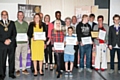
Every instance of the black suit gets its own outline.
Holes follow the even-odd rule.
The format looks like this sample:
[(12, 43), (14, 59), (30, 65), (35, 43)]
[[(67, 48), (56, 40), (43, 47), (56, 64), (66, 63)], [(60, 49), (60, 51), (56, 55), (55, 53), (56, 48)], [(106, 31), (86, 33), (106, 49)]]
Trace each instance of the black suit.
[(108, 44), (111, 45), (113, 46), (111, 47), (115, 47), (117, 43), (118, 47), (120, 47), (120, 32), (119, 30), (118, 35), (116, 35), (116, 31), (114, 27), (114, 25), (112, 25), (113, 26), (110, 26), (109, 30), (109, 34), (108, 38), (109, 36), (108, 40)]
[(92, 24), (91, 30), (92, 28), (92, 32), (95, 26), (96, 25), (98, 24), (94, 22)]
[[(119, 26), (118, 30), (113, 26), (115, 25), (113, 25), (109, 27), (108, 41), (108, 44), (112, 46), (112, 49), (110, 51), (110, 69), (114, 70), (114, 64), (115, 52), (117, 52), (118, 66), (118, 70), (120, 70), (120, 49), (118, 48), (113, 48), (117, 45), (119, 48), (120, 46), (120, 28)], [(118, 33), (117, 34), (117, 32), (118, 32)]]
[[(5, 29), (4, 25), (3, 20), (0, 20), (0, 75), (1, 77), (5, 77), (6, 67), (6, 63), (7, 55), (8, 55), (9, 69), (9, 76), (10, 76), (14, 75), (15, 67), (15, 54), (16, 42), (16, 38), (15, 40), (16, 37), (16, 33), (17, 35), (16, 30), (16, 28), (14, 22), (13, 21), (9, 21), (8, 19), (8, 31), (4, 31), (4, 27)], [(4, 43), (6, 39), (10, 39), (11, 41), (10, 45), (5, 45)]]
[[(96, 25), (98, 24), (94, 22), (93, 21), (91, 28), (92, 32), (95, 26)], [(90, 61), (91, 65), (91, 69), (93, 69), (92, 64), (92, 53), (91, 55), (91, 63)], [(93, 45), (92, 46), (93, 48)], [(92, 51), (91, 50), (91, 52), (92, 52)]]

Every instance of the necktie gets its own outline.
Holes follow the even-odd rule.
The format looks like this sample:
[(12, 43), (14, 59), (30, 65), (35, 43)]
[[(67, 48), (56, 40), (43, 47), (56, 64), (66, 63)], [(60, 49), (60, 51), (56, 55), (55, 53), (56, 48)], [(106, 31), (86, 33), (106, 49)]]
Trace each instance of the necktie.
[(5, 19), (5, 25), (7, 25), (7, 21)]

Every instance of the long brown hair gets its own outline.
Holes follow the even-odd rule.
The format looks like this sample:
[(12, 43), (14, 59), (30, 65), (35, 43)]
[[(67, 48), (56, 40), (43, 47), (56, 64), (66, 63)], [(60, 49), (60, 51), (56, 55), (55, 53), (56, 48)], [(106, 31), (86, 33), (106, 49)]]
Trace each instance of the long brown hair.
[[(39, 26), (40, 30), (42, 26), (42, 21), (39, 13), (36, 13), (34, 16), (35, 19), (35, 16), (39, 16), (40, 20), (39, 21)], [(36, 22), (34, 20), (34, 27), (36, 27)]]

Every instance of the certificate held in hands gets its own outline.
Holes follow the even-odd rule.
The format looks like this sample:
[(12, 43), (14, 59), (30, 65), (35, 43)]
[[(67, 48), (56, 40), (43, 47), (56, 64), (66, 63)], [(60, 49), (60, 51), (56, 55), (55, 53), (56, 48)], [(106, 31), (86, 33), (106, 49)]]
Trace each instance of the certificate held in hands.
[(19, 41), (28, 41), (28, 38), (26, 33), (17, 33), (17, 37), (16, 40)]
[(64, 43), (62, 42), (54, 42), (54, 46), (55, 50), (64, 50)]
[(99, 30), (99, 39), (104, 40), (105, 40), (106, 32), (107, 31)]
[(98, 37), (99, 33), (98, 31), (91, 31), (92, 38), (97, 38)]
[(66, 45), (76, 45), (77, 39), (77, 37), (66, 37)]
[(34, 40), (45, 40), (46, 39), (45, 34), (45, 32), (34, 32)]
[(91, 37), (83, 37), (81, 38), (82, 42), (83, 45), (89, 44), (92, 44), (92, 40)]

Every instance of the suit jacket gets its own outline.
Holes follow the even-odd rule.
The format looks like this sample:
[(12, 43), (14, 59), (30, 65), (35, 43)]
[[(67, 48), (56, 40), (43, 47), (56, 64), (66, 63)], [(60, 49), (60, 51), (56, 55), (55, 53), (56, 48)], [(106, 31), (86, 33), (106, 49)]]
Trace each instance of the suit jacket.
[[(109, 28), (107, 24), (103, 23), (103, 26), (106, 31), (105, 41), (108, 45), (108, 36)], [(93, 31), (98, 31), (99, 27), (98, 29), (99, 25), (95, 25)], [(98, 39), (94, 39), (95, 44), (98, 45), (99, 45), (99, 40)]]
[[(33, 33), (34, 23), (32, 21), (29, 25), (28, 32), (27, 33), (29, 40), (29, 46), (31, 43), (31, 39), (33, 36), (34, 31)], [(47, 32), (45, 23), (42, 22), (43, 32), (47, 33), (46, 32)], [(46, 38), (47, 36), (47, 35), (46, 33)]]
[(109, 30), (108, 43), (110, 46), (111, 44), (113, 48), (114, 46), (115, 48), (116, 44), (120, 47), (120, 32), (119, 30), (118, 35), (116, 35), (116, 31), (114, 27), (114, 25), (110, 26)]
[[(13, 47), (16, 47), (17, 46), (16, 41), (16, 36), (17, 34), (15, 25), (13, 21), (9, 20), (8, 21), (7, 28), (8, 26), (8, 31), (4, 31), (5, 26), (4, 25), (3, 20), (0, 20), (0, 47), (11, 47), (9, 46)], [(11, 41), (10, 45), (5, 45), (4, 43), (6, 39), (10, 39)]]
[(95, 26), (96, 25), (98, 24), (94, 22), (93, 22), (91, 30), (92, 28), (92, 32)]
[[(61, 25), (64, 26), (65, 26), (65, 22), (63, 20), (59, 20), (61, 21)], [(54, 25), (55, 20), (52, 22)]]

